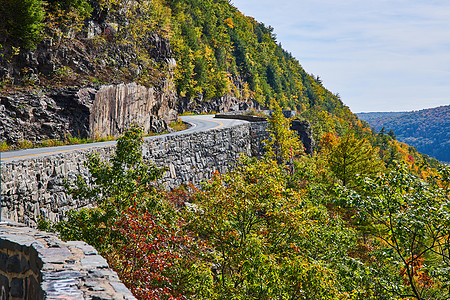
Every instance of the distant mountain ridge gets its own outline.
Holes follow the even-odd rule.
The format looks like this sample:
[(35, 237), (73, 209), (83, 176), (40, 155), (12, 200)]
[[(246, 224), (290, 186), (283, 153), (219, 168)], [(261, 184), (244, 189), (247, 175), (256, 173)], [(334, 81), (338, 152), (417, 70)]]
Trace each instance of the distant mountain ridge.
[(421, 152), (444, 162), (450, 162), (450, 105), (433, 108), (408, 112), (382, 112), (356, 113), (359, 118), (367, 122), (379, 132), (384, 127), (386, 131), (393, 130), (396, 135), (398, 140), (413, 146)]
[(362, 120), (363, 120), (367, 122), (374, 120), (377, 120), (386, 118), (390, 118), (400, 116), (411, 112), (404, 111), (401, 112), (365, 112), (357, 113), (358, 117)]

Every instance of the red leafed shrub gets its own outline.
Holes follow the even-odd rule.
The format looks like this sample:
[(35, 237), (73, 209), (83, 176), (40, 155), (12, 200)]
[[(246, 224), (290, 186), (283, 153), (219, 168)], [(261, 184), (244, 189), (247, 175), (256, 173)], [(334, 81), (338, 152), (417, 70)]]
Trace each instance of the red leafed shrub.
[[(191, 194), (189, 191), (183, 188), (177, 188), (165, 193), (164, 197), (167, 201), (169, 203), (175, 207), (177, 209), (181, 210), (186, 206), (184, 206), (186, 202), (190, 202), (189, 201)], [(196, 190), (194, 186), (189, 184), (188, 188), (195, 191)]]
[(110, 262), (118, 273), (123, 282), (128, 286), (136, 297), (140, 299), (184, 299), (177, 290), (174, 280), (177, 276), (178, 262), (180, 258), (180, 251), (186, 243), (185, 239), (177, 236), (176, 231), (171, 225), (149, 213), (135, 208), (129, 208), (115, 225), (115, 229), (123, 238), (123, 244), (117, 246), (115, 251), (109, 257)]

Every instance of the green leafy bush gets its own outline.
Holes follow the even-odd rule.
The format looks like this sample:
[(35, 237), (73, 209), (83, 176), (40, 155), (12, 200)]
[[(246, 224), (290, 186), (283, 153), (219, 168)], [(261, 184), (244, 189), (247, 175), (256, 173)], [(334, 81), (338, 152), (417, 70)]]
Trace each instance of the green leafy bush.
[(83, 18), (89, 17), (92, 11), (92, 6), (88, 3), (91, 1), (87, 0), (46, 0), (49, 4), (49, 8), (50, 10), (54, 10), (58, 8), (66, 11), (71, 9), (72, 8), (76, 10), (77, 10), (79, 15), (85, 17)]
[(95, 208), (76, 211), (70, 211), (67, 215), (67, 221), (63, 221), (55, 225), (56, 229), (60, 232), (64, 239), (75, 240), (80, 239), (85, 240), (101, 250), (113, 242), (116, 237), (110, 229), (120, 216), (123, 211), (136, 204), (140, 207), (146, 207), (154, 209), (154, 206), (159, 205), (158, 194), (153, 182), (162, 175), (163, 170), (157, 168), (152, 164), (144, 161), (141, 154), (142, 138), (142, 130), (136, 126), (125, 132), (123, 136), (118, 139), (116, 150), (109, 163), (102, 160), (97, 154), (91, 154), (85, 164), (90, 173), (90, 177), (86, 178), (79, 176), (76, 181), (74, 186), (67, 184), (68, 192), (77, 199), (89, 199), (97, 204)]

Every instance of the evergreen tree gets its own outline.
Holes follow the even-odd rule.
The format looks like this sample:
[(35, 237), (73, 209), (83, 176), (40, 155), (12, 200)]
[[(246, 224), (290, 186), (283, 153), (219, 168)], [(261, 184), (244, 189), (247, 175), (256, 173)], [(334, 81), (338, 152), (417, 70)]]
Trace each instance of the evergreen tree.
[(10, 44), (17, 47), (21, 47), (25, 49), (33, 49), (42, 37), (40, 35), (42, 27), (42, 22), (44, 13), (41, 0), (0, 0), (0, 36), (3, 36), (4, 40), (0, 42)]
[(338, 179), (341, 180), (343, 186), (352, 188), (356, 186), (356, 180), (358, 176), (365, 176), (370, 177), (379, 173), (382, 169), (382, 162), (378, 157), (376, 149), (371, 147), (369, 143), (364, 139), (357, 139), (352, 133), (348, 133), (338, 139), (336, 143), (328, 146), (328, 158), (329, 168)]

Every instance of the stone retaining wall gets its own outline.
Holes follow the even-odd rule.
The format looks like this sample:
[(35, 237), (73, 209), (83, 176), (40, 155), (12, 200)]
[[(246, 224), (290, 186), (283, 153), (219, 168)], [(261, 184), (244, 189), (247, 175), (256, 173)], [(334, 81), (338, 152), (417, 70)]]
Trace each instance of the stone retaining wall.
[[(78, 174), (88, 176), (87, 171), (83, 163), (91, 151), (96, 151), (103, 157), (107, 157), (115, 150), (113, 146), (91, 150), (81, 150), (19, 161), (2, 163), (1, 182), (2, 204), (2, 217), (36, 228), (39, 217), (52, 221), (59, 221), (67, 210), (80, 208), (91, 204), (85, 201), (75, 201), (64, 192), (64, 179), (74, 180)], [(190, 182), (197, 185), (203, 180), (210, 178), (214, 171), (224, 172), (228, 170), (234, 165), (241, 154), (254, 155), (261, 152), (261, 141), (266, 138), (267, 123), (250, 123), (230, 128), (220, 129), (199, 133), (171, 136), (160, 136), (145, 141), (143, 149), (144, 158), (154, 162), (157, 166), (169, 168), (160, 182), (168, 188), (174, 188)]]
[(123, 299), (130, 300), (135, 298), (122, 282), (118, 279), (117, 273), (110, 269), (105, 259), (98, 254), (95, 248), (83, 242), (62, 242), (55, 234), (38, 231), (17, 223), (0, 224), (0, 299), (70, 299), (74, 300), (95, 299), (110, 300)]
[(243, 120), (251, 122), (262, 122), (267, 121), (267, 117), (263, 117), (251, 115), (239, 114), (233, 114), (235, 115), (224, 113), (220, 113), (222, 114), (217, 114), (216, 113), (215, 118), (230, 119), (232, 119)]

